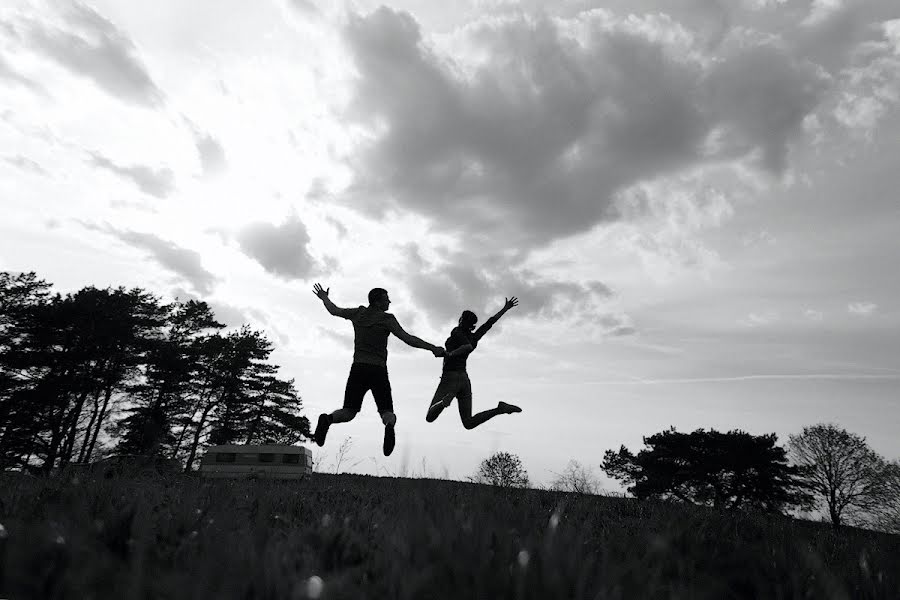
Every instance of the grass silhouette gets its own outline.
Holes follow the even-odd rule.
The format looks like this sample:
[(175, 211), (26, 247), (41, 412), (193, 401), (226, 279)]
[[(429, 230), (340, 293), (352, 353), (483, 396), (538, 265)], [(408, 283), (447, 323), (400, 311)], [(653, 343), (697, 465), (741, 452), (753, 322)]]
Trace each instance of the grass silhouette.
[(900, 537), (852, 528), (835, 531), (828, 525), (776, 516), (714, 510), (681, 505), (526, 489), (503, 490), (471, 483), (348, 475), (315, 474), (303, 481), (209, 481), (190, 476), (127, 476), (74, 480), (0, 476), (0, 597), (19, 598), (537, 598), (897, 598), (900, 587)]

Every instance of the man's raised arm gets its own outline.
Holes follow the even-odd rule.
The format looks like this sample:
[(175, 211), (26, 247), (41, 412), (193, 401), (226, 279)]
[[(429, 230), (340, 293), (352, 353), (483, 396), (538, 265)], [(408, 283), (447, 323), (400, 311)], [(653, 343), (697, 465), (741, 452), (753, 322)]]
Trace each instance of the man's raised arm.
[(396, 318), (391, 318), (390, 331), (401, 340), (408, 345), (417, 348), (426, 349), (432, 352), (435, 357), (443, 357), (446, 353), (443, 347), (436, 346), (406, 332), (400, 325)]
[(504, 306), (494, 315), (488, 319), (485, 323), (474, 332), (475, 339), (479, 339), (509, 310), (518, 305), (518, 298), (514, 296), (510, 298), (505, 298)]
[(330, 288), (324, 289), (319, 283), (315, 283), (313, 290), (313, 293), (322, 301), (329, 313), (335, 316), (347, 318), (353, 309), (347, 309), (338, 307), (330, 300), (329, 295)]

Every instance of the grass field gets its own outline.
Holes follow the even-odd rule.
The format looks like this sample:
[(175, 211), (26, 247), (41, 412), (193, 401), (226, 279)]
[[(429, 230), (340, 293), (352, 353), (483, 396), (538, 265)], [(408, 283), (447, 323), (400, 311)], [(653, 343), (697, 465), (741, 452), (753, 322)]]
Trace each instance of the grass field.
[(761, 598), (900, 598), (900, 537), (852, 529), (835, 532), (827, 525), (752, 514), (733, 513), (617, 498), (572, 495), (535, 490), (503, 490), (461, 482), (316, 474), (303, 481), (204, 481), (194, 477), (126, 477), (76, 481), (0, 476), (0, 598), (137, 598), (374, 598), (536, 598)]

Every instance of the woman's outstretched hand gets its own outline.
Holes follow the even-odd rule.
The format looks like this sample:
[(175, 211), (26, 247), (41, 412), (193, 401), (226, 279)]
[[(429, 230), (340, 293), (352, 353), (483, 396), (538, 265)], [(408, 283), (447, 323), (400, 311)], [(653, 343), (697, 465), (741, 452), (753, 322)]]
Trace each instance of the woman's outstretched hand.
[(518, 300), (514, 295), (513, 297), (505, 299), (505, 303), (503, 309), (505, 312), (512, 308), (518, 305)]

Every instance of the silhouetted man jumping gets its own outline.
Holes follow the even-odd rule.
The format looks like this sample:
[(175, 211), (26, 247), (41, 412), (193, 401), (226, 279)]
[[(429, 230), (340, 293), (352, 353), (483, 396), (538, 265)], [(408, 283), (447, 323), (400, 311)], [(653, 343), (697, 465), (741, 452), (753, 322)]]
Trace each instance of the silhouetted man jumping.
[(366, 393), (371, 390), (385, 428), (383, 450), (385, 456), (389, 456), (394, 450), (396, 417), (394, 413), (391, 390), (386, 363), (387, 359), (387, 342), (390, 332), (410, 346), (430, 350), (437, 358), (445, 355), (444, 349), (424, 341), (404, 331), (393, 314), (386, 312), (391, 302), (387, 291), (381, 288), (374, 288), (368, 294), (369, 307), (339, 308), (328, 298), (329, 290), (316, 283), (313, 290), (314, 294), (321, 299), (330, 314), (350, 320), (354, 329), (354, 350), (353, 361), (346, 384), (343, 407), (329, 414), (324, 413), (319, 416), (314, 438), (318, 446), (323, 446), (330, 424), (351, 421), (361, 409), (362, 401)]
[(522, 412), (520, 407), (500, 401), (497, 407), (472, 415), (472, 388), (466, 369), (466, 357), (475, 349), (479, 341), (498, 320), (509, 310), (518, 304), (517, 297), (506, 299), (503, 308), (476, 330), (477, 316), (471, 311), (465, 309), (459, 319), (458, 326), (454, 328), (445, 343), (447, 353), (444, 358), (442, 375), (426, 416), (426, 422), (433, 422), (452, 401), (455, 396), (458, 401), (459, 412), (463, 426), (467, 429), (472, 429), (497, 415)]

